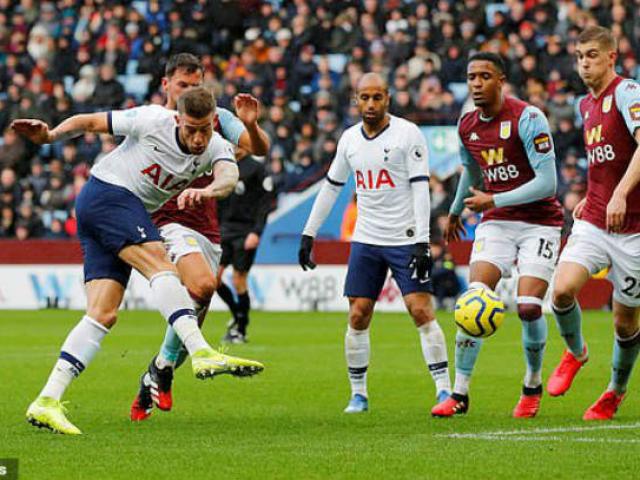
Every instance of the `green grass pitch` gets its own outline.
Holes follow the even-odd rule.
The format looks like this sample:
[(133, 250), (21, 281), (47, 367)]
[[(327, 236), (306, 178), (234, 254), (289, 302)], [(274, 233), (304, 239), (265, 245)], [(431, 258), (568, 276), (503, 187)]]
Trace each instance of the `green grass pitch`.
[[(524, 364), (517, 317), (509, 315), (500, 331), (485, 343), (475, 373), (469, 415), (448, 419), (432, 419), (428, 413), (434, 402), (434, 387), (422, 360), (417, 333), (406, 314), (375, 314), (372, 330), (372, 360), (369, 372), (370, 413), (352, 417), (342, 413), (349, 395), (343, 349), (345, 314), (328, 313), (253, 313), (250, 345), (232, 347), (231, 352), (264, 361), (267, 367), (263, 374), (253, 379), (220, 378), (198, 382), (186, 367), (178, 372), (174, 390), (174, 410), (169, 413), (156, 411), (148, 421), (132, 425), (127, 416), (141, 372), (161, 341), (165, 326), (157, 313), (123, 312), (114, 331), (108, 336), (98, 357), (67, 393), (70, 419), (86, 433), (78, 438), (54, 435), (26, 424), (24, 411), (43, 385), (66, 333), (79, 320), (80, 312), (37, 311), (0, 313), (0, 458), (20, 458), (20, 479), (123, 479), (404, 478), (638, 478), (640, 467), (640, 398), (637, 378), (631, 380), (630, 392), (614, 423), (585, 423), (580, 418), (586, 408), (598, 397), (608, 382), (612, 339), (611, 314), (603, 312), (586, 314), (585, 330), (592, 358), (565, 398), (544, 397), (539, 418), (519, 421), (509, 417), (519, 394)], [(545, 368), (545, 380), (557, 362), (563, 346), (550, 317), (550, 337)], [(204, 327), (208, 338), (217, 340), (222, 335), (225, 316), (213, 312)], [(450, 314), (439, 313), (453, 359), (454, 325)]]

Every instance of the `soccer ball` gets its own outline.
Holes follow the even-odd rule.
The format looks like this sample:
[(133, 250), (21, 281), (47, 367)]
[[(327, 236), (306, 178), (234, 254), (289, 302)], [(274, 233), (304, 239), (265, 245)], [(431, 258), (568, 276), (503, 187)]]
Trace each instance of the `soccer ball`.
[(469, 335), (475, 337), (487, 337), (492, 335), (503, 322), (505, 309), (504, 304), (496, 293), (489, 289), (481, 288), (477, 288), (466, 291), (458, 299), (455, 307), (454, 318), (456, 323), (460, 330)]

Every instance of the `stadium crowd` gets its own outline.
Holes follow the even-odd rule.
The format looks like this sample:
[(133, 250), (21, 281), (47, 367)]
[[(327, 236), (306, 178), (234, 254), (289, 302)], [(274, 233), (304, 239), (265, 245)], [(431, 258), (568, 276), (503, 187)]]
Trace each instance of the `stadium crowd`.
[[(206, 82), (213, 87), (220, 106), (232, 109), (232, 99), (237, 92), (250, 92), (263, 103), (261, 124), (273, 141), (266, 163), (279, 192), (302, 190), (322, 177), (334, 155), (341, 132), (358, 121), (358, 112), (350, 100), (357, 80), (364, 71), (377, 71), (388, 78), (392, 96), (391, 112), (422, 125), (455, 125), (462, 109), (469, 108), (465, 82), (466, 57), (472, 52), (483, 49), (501, 54), (509, 64), (509, 92), (541, 108), (548, 114), (554, 134), (559, 174), (559, 195), (570, 224), (572, 210), (585, 193), (586, 166), (576, 100), (586, 92), (573, 65), (574, 42), (581, 29), (592, 24), (610, 25), (619, 42), (618, 73), (639, 80), (640, 1), (598, 0), (567, 1), (533, 0), (490, 3), (479, 0), (385, 0), (332, 1), (328, 0), (183, 0), (119, 1), (97, 0), (0, 0), (0, 237), (35, 238), (63, 238), (75, 235), (74, 200), (86, 181), (91, 166), (118, 145), (112, 137), (87, 134), (74, 141), (41, 147), (26, 143), (7, 127), (14, 118), (40, 118), (54, 125), (76, 113), (164, 102), (160, 84), (166, 59), (177, 52), (191, 52), (203, 58)], [(432, 176), (431, 183), (435, 242), (453, 196), (456, 179)], [(471, 237), (478, 218), (470, 214), (465, 220)]]

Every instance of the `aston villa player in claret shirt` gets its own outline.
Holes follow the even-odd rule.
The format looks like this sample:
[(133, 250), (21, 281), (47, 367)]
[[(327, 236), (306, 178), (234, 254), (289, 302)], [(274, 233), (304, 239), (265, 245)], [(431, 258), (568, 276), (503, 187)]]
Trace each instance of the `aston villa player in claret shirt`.
[[(509, 277), (515, 263), (518, 269), (517, 307), (523, 330), (522, 338), (526, 364), (522, 393), (512, 415), (517, 418), (533, 418), (538, 412), (542, 395), (542, 363), (547, 335), (547, 323), (542, 311), (542, 303), (553, 273), (558, 254), (563, 216), (560, 205), (555, 196), (557, 183), (554, 148), (547, 119), (538, 108), (503, 94), (503, 87), (506, 80), (504, 63), (499, 56), (491, 53), (477, 53), (468, 60), (467, 75), (469, 91), (477, 108), (461, 117), (458, 129), (461, 145), (463, 171), (451, 209), (445, 233), (445, 241), (457, 240), (463, 228), (460, 217), (465, 206), (477, 212), (483, 212), (482, 222), (477, 229), (470, 262), (470, 288), (495, 288), (500, 279)], [(456, 337), (456, 377), (452, 396), (434, 407), (431, 414), (442, 418), (464, 413), (469, 409), (469, 382), (483, 340), (459, 331)]]
[(579, 105), (583, 123), (588, 169), (588, 185), (586, 198), (576, 206), (574, 213), (575, 221), (571, 235), (561, 256), (554, 284), (553, 307), (559, 329), (568, 347), (559, 365), (550, 377), (547, 388), (551, 396), (562, 395), (569, 389), (576, 374), (588, 359), (588, 350), (581, 332), (581, 311), (575, 297), (593, 273), (609, 267), (609, 278), (613, 285), (613, 311), (615, 335), (611, 380), (605, 392), (584, 414), (584, 420), (607, 420), (613, 418), (624, 396), (630, 375), (640, 350), (640, 330), (638, 322), (638, 308), (640, 304), (640, 166), (640, 85), (634, 81), (620, 77), (615, 73), (616, 43), (610, 31), (601, 27), (590, 27), (582, 32), (577, 40), (576, 51), (578, 71), (589, 92)]

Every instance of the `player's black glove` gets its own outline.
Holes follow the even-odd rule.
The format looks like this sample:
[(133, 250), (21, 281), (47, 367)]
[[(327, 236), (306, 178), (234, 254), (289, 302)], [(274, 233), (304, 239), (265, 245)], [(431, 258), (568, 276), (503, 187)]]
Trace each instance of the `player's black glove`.
[(313, 244), (314, 238), (308, 235), (302, 234), (298, 255), (299, 263), (303, 270), (306, 272), (307, 268), (313, 270), (317, 265), (311, 260), (311, 255)]
[(430, 247), (429, 243), (424, 242), (414, 244), (414, 248), (409, 265), (409, 266), (413, 271), (412, 276), (414, 275), (419, 281), (424, 282), (430, 278), (431, 271), (433, 264), (431, 256)]

